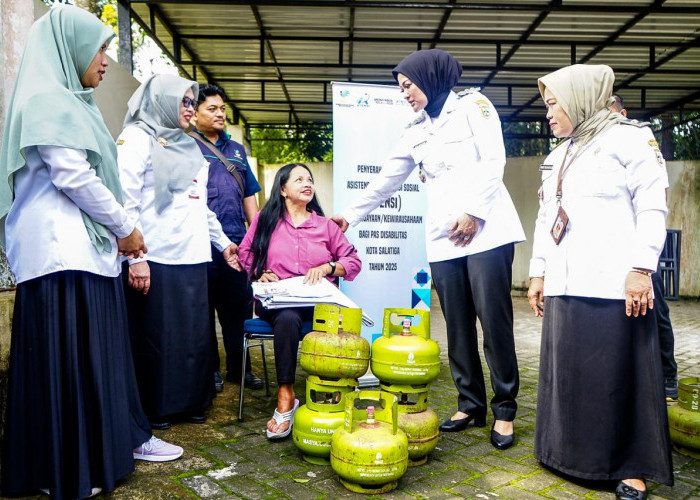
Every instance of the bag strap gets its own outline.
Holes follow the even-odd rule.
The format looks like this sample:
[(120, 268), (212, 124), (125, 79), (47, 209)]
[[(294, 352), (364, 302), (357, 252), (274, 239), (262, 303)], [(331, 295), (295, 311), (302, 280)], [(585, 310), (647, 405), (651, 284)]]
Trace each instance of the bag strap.
[(192, 129), (188, 134), (188, 135), (207, 147), (225, 166), (229, 172), (234, 178), (238, 184), (241, 191), (242, 198), (244, 195), (244, 187), (243, 180), (233, 164), (225, 157), (223, 155), (218, 148), (209, 141), (205, 139), (199, 134)]

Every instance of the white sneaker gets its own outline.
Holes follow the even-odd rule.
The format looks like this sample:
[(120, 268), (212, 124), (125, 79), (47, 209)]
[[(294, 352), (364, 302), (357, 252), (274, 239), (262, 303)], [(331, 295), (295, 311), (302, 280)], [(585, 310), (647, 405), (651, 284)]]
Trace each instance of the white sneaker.
[(151, 436), (149, 440), (133, 450), (134, 459), (156, 462), (162, 462), (174, 460), (182, 456), (183, 452), (183, 448), (166, 442), (160, 439), (155, 436)]
[[(98, 487), (93, 487), (91, 490), (91, 494), (86, 498), (91, 498), (96, 496), (100, 494), (102, 492), (102, 488)], [(44, 494), (48, 496), (50, 496), (50, 490), (41, 488), (40, 491)]]

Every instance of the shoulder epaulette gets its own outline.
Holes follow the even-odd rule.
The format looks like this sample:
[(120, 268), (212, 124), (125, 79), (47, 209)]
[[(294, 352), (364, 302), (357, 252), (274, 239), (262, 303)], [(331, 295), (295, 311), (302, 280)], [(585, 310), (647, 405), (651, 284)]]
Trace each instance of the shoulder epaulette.
[(473, 87), (466, 89), (457, 93), (457, 98), (460, 99), (466, 96), (481, 91), (480, 87)]
[(411, 122), (405, 127), (407, 129), (421, 123), (425, 120), (426, 114), (424, 113), (420, 113), (420, 115)]
[(623, 117), (623, 118), (619, 120), (619, 123), (626, 125), (631, 125), (636, 127), (639, 128), (647, 127), (651, 125), (651, 123)]

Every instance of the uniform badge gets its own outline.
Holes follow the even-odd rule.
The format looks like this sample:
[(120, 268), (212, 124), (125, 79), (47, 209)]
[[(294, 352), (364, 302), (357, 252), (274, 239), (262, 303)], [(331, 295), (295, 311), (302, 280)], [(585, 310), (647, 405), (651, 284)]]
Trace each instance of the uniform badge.
[(120, 146), (124, 144), (124, 140), (122, 139), (121, 139), (117, 142), (117, 146)]
[(157, 141), (162, 147), (166, 147), (168, 144), (167, 140), (166, 139), (162, 137), (158, 137), (157, 140)]
[(474, 102), (476, 103), (479, 108), (484, 118), (489, 118), (492, 116), (492, 112), (490, 103), (486, 100), (482, 99), (479, 99)]
[(657, 141), (652, 139), (648, 141), (649, 146), (651, 147), (656, 157), (657, 163), (661, 166), (663, 167), (665, 165), (665, 161), (662, 154), (660, 150), (660, 147)]

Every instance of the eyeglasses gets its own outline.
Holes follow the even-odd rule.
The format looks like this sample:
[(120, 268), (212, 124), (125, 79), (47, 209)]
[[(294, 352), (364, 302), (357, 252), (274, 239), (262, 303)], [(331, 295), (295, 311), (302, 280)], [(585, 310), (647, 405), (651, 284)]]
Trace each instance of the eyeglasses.
[(181, 101), (183, 105), (186, 108), (192, 107), (194, 110), (196, 107), (197, 102), (193, 99), (187, 96), (184, 96)]

